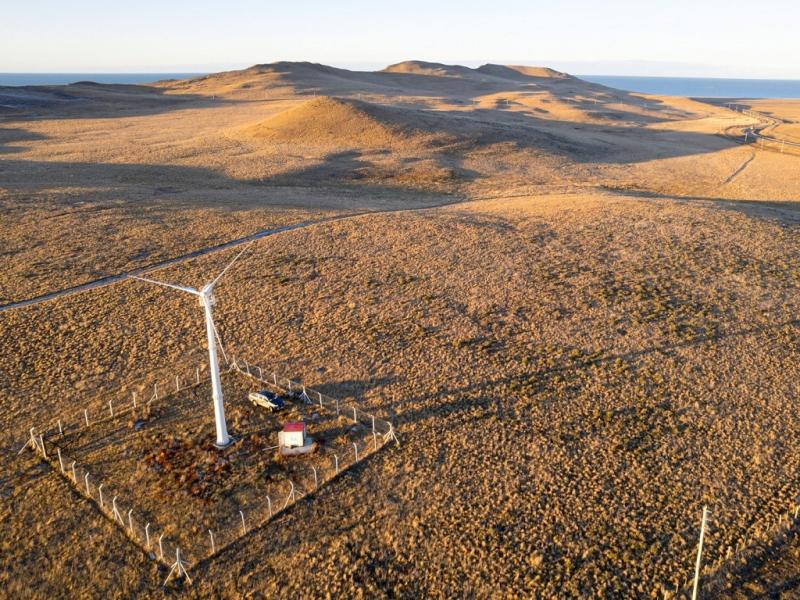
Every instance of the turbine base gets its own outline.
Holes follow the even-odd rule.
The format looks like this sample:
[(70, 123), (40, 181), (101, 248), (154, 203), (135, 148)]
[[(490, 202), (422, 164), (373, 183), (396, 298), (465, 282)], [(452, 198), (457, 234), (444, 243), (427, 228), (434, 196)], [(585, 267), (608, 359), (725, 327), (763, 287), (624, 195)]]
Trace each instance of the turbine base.
[(220, 450), (224, 449), (230, 446), (235, 440), (234, 436), (229, 436), (227, 443), (223, 444), (219, 444), (219, 443), (215, 441), (214, 444), (215, 447)]

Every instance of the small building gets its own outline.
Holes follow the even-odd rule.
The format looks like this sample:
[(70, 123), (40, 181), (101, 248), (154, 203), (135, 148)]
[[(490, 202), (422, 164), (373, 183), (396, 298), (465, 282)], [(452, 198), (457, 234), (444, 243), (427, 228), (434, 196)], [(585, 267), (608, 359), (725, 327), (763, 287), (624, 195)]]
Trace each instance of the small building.
[(306, 445), (306, 426), (304, 422), (286, 422), (283, 427), (283, 430), (278, 433), (280, 447), (291, 448), (302, 447)]

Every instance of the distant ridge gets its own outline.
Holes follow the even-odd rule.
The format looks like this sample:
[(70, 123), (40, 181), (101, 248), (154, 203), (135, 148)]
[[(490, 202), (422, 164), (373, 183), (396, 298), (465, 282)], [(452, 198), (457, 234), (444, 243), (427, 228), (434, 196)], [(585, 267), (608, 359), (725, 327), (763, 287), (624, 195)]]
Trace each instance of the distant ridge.
[(476, 78), (482, 75), (486, 75), (497, 78), (510, 79), (518, 81), (531, 78), (570, 79), (570, 75), (545, 67), (514, 65), (485, 64), (475, 69), (459, 65), (452, 65), (414, 60), (410, 60), (388, 66), (380, 72), (387, 73), (402, 73), (446, 77)]
[(351, 73), (349, 70), (317, 63), (302, 61), (295, 62), (291, 61), (280, 61), (272, 63), (257, 64), (241, 71), (244, 73), (258, 73), (299, 74), (303, 72), (310, 73), (314, 72), (332, 75)]
[(390, 65), (379, 72), (388, 73), (399, 73), (447, 77), (474, 77), (475, 71), (467, 67), (459, 65), (448, 65), (440, 63), (411, 60)]
[(476, 69), (479, 72), (502, 78), (518, 80), (524, 80), (530, 78), (567, 79), (574, 79), (574, 77), (565, 73), (557, 71), (551, 68), (543, 67), (516, 65), (501, 65), (488, 63), (481, 66)]
[(318, 63), (282, 61), (271, 63), (257, 64), (242, 70), (216, 73), (193, 79), (196, 81), (204, 81), (248, 77), (269, 76), (281, 79), (311, 81), (332, 78), (379, 83), (388, 75), (400, 74), (480, 81), (489, 81), (493, 79), (513, 80), (518, 82), (530, 79), (573, 79), (570, 75), (546, 67), (514, 65), (485, 64), (475, 69), (465, 66), (415, 60), (410, 60), (390, 65), (378, 71), (355, 71)]

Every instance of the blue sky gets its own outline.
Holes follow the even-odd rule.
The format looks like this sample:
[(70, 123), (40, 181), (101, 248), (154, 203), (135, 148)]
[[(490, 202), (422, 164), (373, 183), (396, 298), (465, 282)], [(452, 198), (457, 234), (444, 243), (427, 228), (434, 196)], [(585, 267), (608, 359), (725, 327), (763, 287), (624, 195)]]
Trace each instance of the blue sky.
[(732, 0), (574, 0), (474, 2), (467, 0), (441, 2), (406, 0), (388, 3), (377, 0), (279, 1), (232, 0), (213, 2), (201, 0), (145, 0), (118, 2), (111, 0), (3, 0), (0, 22), (0, 72), (160, 72), (221, 70), (280, 60), (306, 60), (351, 68), (377, 68), (409, 58), (474, 66), (487, 62), (542, 64), (582, 74), (612, 74), (800, 78), (800, 0), (767, 0), (760, 2)]

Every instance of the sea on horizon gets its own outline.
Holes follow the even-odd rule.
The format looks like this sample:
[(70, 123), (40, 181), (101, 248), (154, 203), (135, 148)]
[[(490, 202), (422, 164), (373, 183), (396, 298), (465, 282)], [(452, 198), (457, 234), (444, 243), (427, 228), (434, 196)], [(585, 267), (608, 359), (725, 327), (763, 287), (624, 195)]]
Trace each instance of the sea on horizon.
[(713, 98), (800, 98), (800, 80), (750, 79), (675, 77), (607, 76), (590, 75), (578, 75), (584, 80), (627, 91), (659, 95)]
[[(656, 77), (600, 75), (577, 75), (584, 80), (627, 91), (663, 95), (696, 97), (749, 98), (800, 98), (800, 80), (754, 79), (703, 78), (687, 77)], [(112, 84), (141, 84), (170, 79), (181, 79), (202, 76), (208, 73), (0, 73), (0, 86), (53, 85), (64, 85), (81, 81)]]
[(170, 79), (182, 79), (202, 76), (208, 73), (0, 73), (0, 86), (64, 85), (84, 81), (91, 81), (96, 83), (113, 84), (141, 84)]

